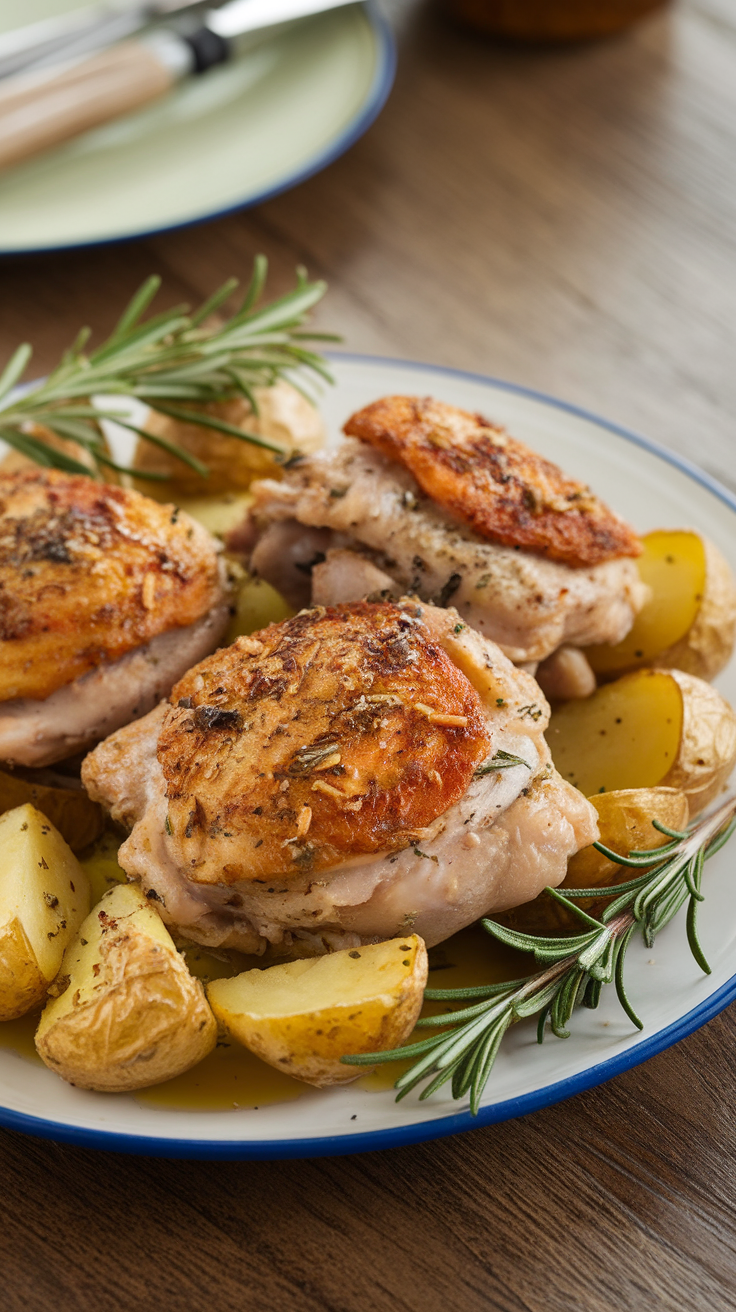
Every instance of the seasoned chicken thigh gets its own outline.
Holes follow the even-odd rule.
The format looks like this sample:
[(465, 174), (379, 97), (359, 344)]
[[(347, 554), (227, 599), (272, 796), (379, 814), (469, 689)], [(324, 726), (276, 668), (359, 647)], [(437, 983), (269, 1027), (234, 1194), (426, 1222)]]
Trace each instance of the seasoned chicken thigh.
[(51, 470), (32, 469), (0, 474), (0, 759), (34, 767), (51, 763), (87, 746), (157, 703), (187, 667), (214, 649), (228, 622), (228, 608), (216, 546), (204, 529), (172, 506), (160, 505), (137, 493)]
[(462, 622), (457, 614), (404, 600), (313, 609), (242, 639), (197, 665), (174, 687), (169, 701), (99, 745), (84, 761), (82, 778), (91, 796), (133, 830), (118, 856), (129, 877), (139, 880), (167, 922), (195, 941), (253, 952), (302, 955), (389, 937), (412, 928), (432, 945), (487, 912), (517, 905), (564, 878), (568, 856), (597, 837), (594, 809), (555, 772), (543, 734), (549, 711), (536, 682)]
[(641, 548), (633, 530), (598, 500), (588, 489), (479, 416), (430, 399), (389, 396), (351, 417), (338, 447), (294, 461), (282, 482), (266, 481), (253, 485), (256, 499), (251, 518), (262, 533), (251, 555), (251, 568), (286, 593), (292, 603), (304, 604), (309, 582), (307, 556), (319, 566), (318, 600), (331, 603), (354, 598), (364, 566), (357, 561), (351, 574), (347, 552), (368, 557), (393, 595), (410, 592), (443, 605), (451, 601), (465, 619), (519, 663), (542, 661), (564, 643), (577, 647), (622, 639), (647, 596), (634, 561)]

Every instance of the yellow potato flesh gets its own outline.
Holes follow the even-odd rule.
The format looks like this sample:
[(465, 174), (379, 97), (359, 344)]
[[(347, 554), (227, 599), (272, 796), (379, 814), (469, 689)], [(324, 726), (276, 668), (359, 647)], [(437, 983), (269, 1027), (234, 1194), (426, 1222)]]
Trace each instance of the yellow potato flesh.
[(215, 980), (208, 985), (208, 997), (216, 1017), (232, 1036), (266, 1061), (297, 1078), (319, 1086), (352, 1081), (362, 1072), (339, 1062), (342, 1055), (384, 1050), (401, 1044), (413, 1028), (421, 1007), (427, 968), (424, 942), (414, 934), (382, 943), (247, 972), (232, 979)]
[(626, 637), (616, 645), (598, 645), (587, 648), (585, 653), (594, 671), (599, 674), (610, 674), (648, 664), (683, 638), (690, 630), (696, 618), (705, 592), (706, 580), (706, 555), (703, 541), (696, 532), (682, 530), (658, 530), (645, 535), (642, 539), (644, 550), (637, 563), (641, 579), (651, 588), (652, 596), (639, 613)]
[(27, 803), (0, 816), (0, 1019), (7, 1020), (23, 1014), (44, 997), (47, 986), (58, 972), (65, 950), (89, 909), (89, 885), (85, 875), (70, 849), (44, 815)]
[(232, 643), (238, 637), (250, 634), (293, 615), (294, 611), (271, 585), (260, 579), (246, 575), (238, 585), (234, 600), (234, 613), (225, 640), (227, 644)]
[(50, 771), (37, 770), (29, 771), (26, 776), (17, 772), (12, 773), (0, 770), (0, 811), (13, 809), (27, 802), (43, 813), (74, 851), (79, 851), (95, 841), (104, 829), (104, 814), (101, 807), (90, 799), (81, 787), (67, 787), (50, 785), (44, 780), (52, 775)]
[(177, 1076), (205, 1057), (215, 1045), (217, 1027), (199, 982), (190, 974), (160, 918), (137, 887), (127, 884), (113, 887), (83, 922), (77, 938), (65, 955), (55, 989), (59, 993), (45, 1008), (36, 1035), (36, 1048), (45, 1064), (76, 1086), (103, 1091), (131, 1091)]
[(561, 774), (587, 796), (620, 789), (653, 787), (661, 783), (677, 760), (683, 728), (683, 702), (680, 687), (667, 672), (645, 670), (624, 677), (600, 688), (589, 699), (565, 703), (552, 713), (547, 736), (554, 763)]
[(253, 499), (251, 493), (234, 491), (216, 496), (206, 496), (180, 499), (178, 503), (180, 508), (203, 525), (211, 534), (222, 539), (243, 521), (246, 511)]
[(71, 947), (63, 963), (63, 974), (71, 977), (74, 985), (49, 1005), (47, 1021), (65, 1010), (70, 1010), (73, 996), (77, 997), (76, 1006), (81, 1007), (95, 998), (99, 991), (100, 972), (94, 970), (94, 964), (100, 960), (101, 933), (100, 910), (110, 918), (135, 917), (135, 929), (166, 950), (175, 950), (169, 934), (156, 912), (145, 902), (139, 889), (132, 885), (124, 884), (111, 889), (94, 908), (81, 926), (79, 937)]
[(107, 829), (100, 837), (89, 851), (80, 859), (80, 863), (89, 880), (92, 905), (96, 904), (110, 888), (117, 884), (127, 883), (127, 877), (118, 862), (118, 853), (121, 843), (120, 835)]

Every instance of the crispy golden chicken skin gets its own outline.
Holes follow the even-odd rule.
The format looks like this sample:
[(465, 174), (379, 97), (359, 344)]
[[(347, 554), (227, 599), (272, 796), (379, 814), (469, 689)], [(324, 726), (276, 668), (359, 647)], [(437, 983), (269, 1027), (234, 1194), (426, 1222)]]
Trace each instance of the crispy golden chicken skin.
[(343, 431), (369, 444), (405, 466), (428, 496), (486, 540), (531, 551), (549, 559), (580, 569), (620, 557), (640, 555), (641, 545), (633, 530), (586, 487), (482, 417), (430, 398), (392, 396), (376, 401), (350, 417)]
[(362, 602), (320, 611), (308, 611), (242, 639), (199, 664), (174, 687), (157, 747), (168, 796), (168, 830), (177, 856), (193, 881), (228, 883), (327, 870), (350, 857), (406, 848), (465, 792), (490, 743), (482, 701), (470, 682), (413, 616), (418, 607)]
[(555, 772), (544, 736), (550, 710), (535, 680), (461, 620), (458, 613), (405, 598), (395, 602), (359, 602), (311, 610), (245, 638), (198, 664), (150, 714), (112, 734), (86, 757), (81, 774), (88, 793), (132, 832), (119, 850), (119, 862), (174, 930), (193, 942), (251, 953), (302, 956), (389, 938), (413, 928), (430, 946), (492, 911), (518, 905), (563, 880), (569, 855), (597, 838), (595, 812), (586, 799)]
[(113, 662), (168, 630), (190, 626), (223, 597), (215, 545), (204, 529), (169, 505), (160, 505), (135, 492), (51, 470), (33, 469), (0, 474), (0, 703), (20, 698), (43, 699), (99, 666)]

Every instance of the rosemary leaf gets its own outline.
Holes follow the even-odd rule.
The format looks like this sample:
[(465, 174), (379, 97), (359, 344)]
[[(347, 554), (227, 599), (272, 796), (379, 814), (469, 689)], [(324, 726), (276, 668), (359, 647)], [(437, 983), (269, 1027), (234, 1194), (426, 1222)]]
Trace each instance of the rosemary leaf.
[[(266, 258), (257, 255), (248, 287), (239, 309), (221, 322), (212, 321), (238, 285), (235, 279), (228, 280), (191, 313), (184, 305), (145, 318), (162, 280), (154, 275), (146, 280), (125, 307), (108, 339), (88, 352), (89, 330), (83, 327), (47, 378), (18, 393), (17, 389), (32, 357), (30, 346), (18, 346), (0, 374), (0, 434), (8, 444), (39, 465), (99, 477), (106, 468), (143, 475), (120, 467), (105, 451), (95, 425), (111, 415), (108, 407), (88, 402), (94, 395), (131, 397), (148, 402), (152, 408), (181, 421), (216, 430), (283, 456), (280, 445), (212, 416), (178, 406), (177, 402), (204, 404), (242, 397), (256, 410), (253, 390), (286, 379), (309, 397), (306, 380), (332, 382), (325, 360), (305, 343), (323, 340), (326, 334), (312, 334), (307, 325), (309, 313), (326, 292), (324, 282), (309, 282), (303, 269), (298, 269), (296, 288), (267, 304), (260, 304), (267, 273)], [(95, 461), (93, 470), (28, 430), (36, 424), (84, 447)], [(206, 475), (207, 468), (174, 442), (165, 442), (115, 414), (116, 421)]]
[(578, 1005), (596, 1008), (605, 985), (613, 983), (620, 1005), (634, 1026), (644, 1028), (628, 997), (624, 980), (624, 963), (631, 939), (638, 929), (648, 945), (687, 900), (687, 940), (694, 959), (705, 973), (711, 973), (698, 938), (696, 920), (704, 862), (736, 831), (736, 793), (682, 835), (660, 827), (673, 841), (661, 849), (622, 856), (603, 848), (608, 857), (623, 867), (640, 866), (645, 856), (649, 868), (637, 878), (617, 886), (585, 890), (546, 890), (557, 900), (574, 907), (573, 897), (617, 894), (598, 922), (577, 907), (577, 916), (591, 926), (586, 933), (566, 937), (529, 935), (505, 929), (488, 918), (481, 922), (488, 933), (509, 946), (532, 952), (545, 968), (523, 980), (457, 989), (425, 990), (426, 998), (462, 1003), (477, 997), (477, 1003), (418, 1021), (419, 1027), (439, 1027), (441, 1032), (428, 1039), (386, 1052), (342, 1057), (346, 1064), (369, 1065), (404, 1059), (418, 1059), (396, 1080), (397, 1101), (425, 1082), (419, 1098), (426, 1099), (450, 1081), (454, 1098), (470, 1097), (470, 1110), (476, 1115), (503, 1037), (511, 1023), (537, 1014), (537, 1042), (542, 1043), (547, 1019), (556, 1037), (568, 1037), (568, 1025)]

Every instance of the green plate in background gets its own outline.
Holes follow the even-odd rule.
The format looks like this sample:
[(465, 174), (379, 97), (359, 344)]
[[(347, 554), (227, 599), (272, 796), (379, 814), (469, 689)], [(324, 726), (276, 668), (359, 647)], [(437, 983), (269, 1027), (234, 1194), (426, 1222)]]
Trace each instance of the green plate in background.
[[(104, 126), (0, 174), (0, 254), (17, 254), (115, 242), (193, 224), (257, 203), (302, 181), (340, 155), (365, 131), (381, 109), (392, 83), (396, 58), (390, 33), (371, 5), (353, 4), (312, 18), (259, 46), (233, 63), (186, 82), (155, 105)], [(79, 6), (79, 0), (1, 0), (0, 32)]]

